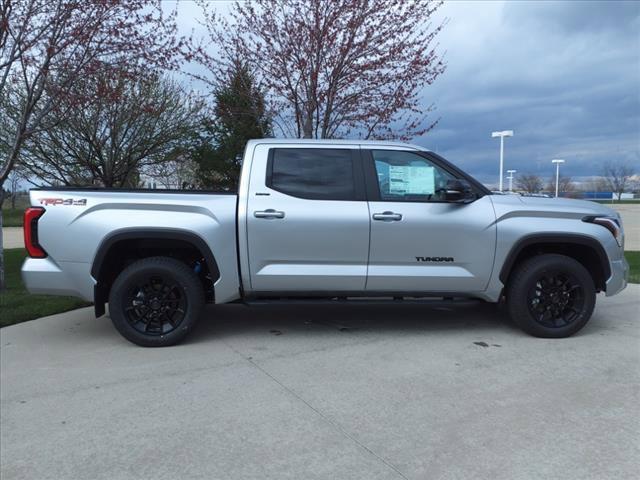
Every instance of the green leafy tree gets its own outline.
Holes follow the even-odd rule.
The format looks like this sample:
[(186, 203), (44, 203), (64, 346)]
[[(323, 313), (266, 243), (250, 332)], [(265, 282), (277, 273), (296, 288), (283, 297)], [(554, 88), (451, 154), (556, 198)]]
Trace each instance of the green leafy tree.
[(240, 62), (236, 62), (230, 69), (225, 82), (214, 89), (214, 120), (205, 120), (198, 144), (193, 153), (193, 159), (198, 167), (199, 182), (203, 188), (218, 188), (229, 190), (237, 188), (240, 171), (240, 159), (248, 140), (271, 136), (271, 119), (266, 110), (264, 96), (248, 67)]

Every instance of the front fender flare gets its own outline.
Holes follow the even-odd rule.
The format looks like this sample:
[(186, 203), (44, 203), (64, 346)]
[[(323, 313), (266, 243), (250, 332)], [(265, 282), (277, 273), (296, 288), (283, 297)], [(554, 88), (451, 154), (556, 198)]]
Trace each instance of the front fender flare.
[(499, 275), (500, 281), (505, 284), (512, 270), (518, 255), (526, 248), (538, 244), (542, 245), (547, 244), (578, 245), (589, 247), (595, 252), (599, 260), (605, 276), (605, 280), (611, 276), (611, 269), (608, 257), (604, 248), (597, 239), (581, 234), (574, 234), (570, 233), (562, 234), (546, 234), (545, 233), (528, 235), (522, 238), (515, 243), (507, 255), (504, 262)]

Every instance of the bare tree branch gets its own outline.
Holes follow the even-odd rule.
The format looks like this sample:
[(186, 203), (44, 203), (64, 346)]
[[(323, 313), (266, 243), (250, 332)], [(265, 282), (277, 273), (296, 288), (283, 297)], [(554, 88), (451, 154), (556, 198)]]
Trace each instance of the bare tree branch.
[(210, 76), (201, 78), (215, 86), (220, 73), (238, 55), (247, 61), (266, 91), (271, 111), (277, 114), (274, 124), (283, 130), (296, 131), (296, 136), (328, 138), (343, 136), (351, 132), (365, 138), (411, 138), (427, 132), (434, 124), (425, 123), (425, 117), (433, 109), (430, 103), (424, 104), (421, 95), (424, 87), (431, 84), (445, 70), (445, 64), (436, 51), (435, 39), (445, 23), (432, 27), (431, 20), (442, 2), (430, 0), (257, 0), (250, 2), (235, 2), (230, 21), (214, 14), (210, 3), (202, 0), (203, 15), (209, 41), (220, 46), (224, 56), (223, 61), (208, 54), (202, 46), (194, 49), (193, 58), (210, 69)]
[(517, 176), (516, 180), (516, 184), (518, 189), (523, 190), (528, 193), (536, 193), (540, 192), (543, 188), (543, 182), (540, 176), (533, 174), (523, 174)]
[(100, 92), (100, 96), (68, 113), (68, 106), (63, 104), (53, 109), (50, 114), (53, 126), (26, 141), (24, 163), (32, 174), (48, 184), (81, 185), (91, 184), (112, 187), (137, 186), (141, 175), (149, 168), (176, 161), (185, 142), (197, 124), (202, 103), (190, 97), (174, 82), (152, 74), (143, 79), (131, 80), (125, 72), (118, 76), (99, 75), (92, 79), (85, 79), (76, 85), (77, 89)]
[(629, 184), (629, 180), (634, 173), (633, 169), (630, 164), (628, 164), (622, 161), (607, 161), (603, 168), (603, 176), (612, 192), (617, 195), (619, 201)]
[(24, 143), (40, 129), (53, 108), (60, 104), (61, 98), (73, 109), (73, 103), (68, 100), (85, 101), (74, 88), (77, 82), (94, 75), (107, 66), (118, 70), (128, 69), (132, 75), (142, 64), (149, 68), (174, 68), (185, 40), (176, 37), (175, 11), (167, 16), (162, 10), (159, 0), (119, 0), (82, 2), (67, 0), (0, 0), (0, 115), (4, 119), (0, 128), (0, 187), (18, 160)]

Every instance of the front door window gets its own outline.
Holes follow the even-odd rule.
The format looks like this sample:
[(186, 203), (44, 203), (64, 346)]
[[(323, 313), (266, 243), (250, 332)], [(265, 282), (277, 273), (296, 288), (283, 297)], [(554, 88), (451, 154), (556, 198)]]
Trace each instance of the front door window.
[(445, 201), (446, 187), (447, 181), (456, 178), (427, 159), (414, 153), (404, 151), (382, 150), (372, 150), (380, 193), (380, 197), (382, 201), (440, 202)]

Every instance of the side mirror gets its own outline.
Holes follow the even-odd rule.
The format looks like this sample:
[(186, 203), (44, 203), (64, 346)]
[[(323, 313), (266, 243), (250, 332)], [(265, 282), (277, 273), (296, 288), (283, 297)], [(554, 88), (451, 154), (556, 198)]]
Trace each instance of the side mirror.
[(470, 185), (466, 180), (458, 179), (447, 180), (445, 199), (447, 202), (458, 203), (469, 203), (475, 199), (475, 195), (474, 195)]

